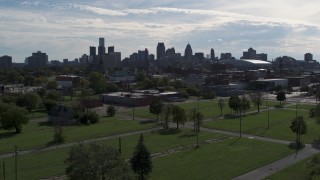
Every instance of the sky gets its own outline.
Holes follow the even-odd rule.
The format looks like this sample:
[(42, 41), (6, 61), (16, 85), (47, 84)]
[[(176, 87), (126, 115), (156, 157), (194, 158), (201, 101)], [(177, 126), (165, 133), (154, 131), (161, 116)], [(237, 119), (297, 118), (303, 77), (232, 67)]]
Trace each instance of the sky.
[(320, 0), (314, 0), (214, 0), (99, 0), (71, 0), (67, 1), (55, 0), (20, 1), (16, 0), (0, 0), (0, 55), (11, 55), (14, 62), (24, 62), (25, 58), (37, 51), (47, 52), (50, 60), (61, 60), (65, 58), (72, 60), (79, 57), (83, 54), (89, 54), (89, 46), (98, 46), (98, 37), (104, 37), (106, 46), (115, 46), (115, 51), (122, 52), (122, 58), (128, 57), (132, 53), (147, 48), (150, 53), (156, 54), (156, 47), (158, 42), (164, 42), (167, 49), (175, 46), (176, 52), (184, 53), (185, 47), (189, 42), (194, 52), (203, 52), (208, 55), (213, 47), (218, 57), (220, 53), (231, 52), (234, 57), (240, 58), (243, 51), (251, 47), (257, 50), (257, 53), (267, 53), (269, 61), (280, 56), (287, 55), (302, 60), (305, 53), (309, 52), (313, 54), (314, 59), (320, 60)]

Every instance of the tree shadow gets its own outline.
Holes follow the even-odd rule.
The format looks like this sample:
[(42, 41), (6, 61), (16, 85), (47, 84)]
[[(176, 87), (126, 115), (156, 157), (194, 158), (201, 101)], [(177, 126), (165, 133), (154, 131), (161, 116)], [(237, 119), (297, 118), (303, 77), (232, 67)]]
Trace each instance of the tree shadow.
[(304, 148), (306, 146), (301, 142), (299, 145), (298, 143), (298, 147), (296, 143), (297, 142), (291, 142), (288, 146), (290, 149), (299, 150)]
[(169, 128), (171, 129), (163, 129), (156, 132), (160, 135), (172, 135), (181, 133), (181, 129), (175, 129)]
[(315, 140), (314, 140), (311, 145), (313, 148), (320, 150), (320, 138)]
[(229, 146), (232, 146), (238, 142), (238, 141), (242, 138), (238, 137), (230, 143), (229, 142)]
[(41, 126), (47, 126), (51, 127), (53, 125), (52, 122), (46, 121), (42, 122), (39, 122), (38, 125)]
[(197, 135), (195, 132), (187, 132), (189, 133), (185, 133), (179, 136), (179, 138), (186, 138), (198, 136)]
[(17, 135), (17, 133), (15, 132), (2, 132), (4, 133), (0, 133), (0, 139), (4, 139), (13, 137)]
[(144, 121), (140, 121), (139, 124), (150, 124), (158, 122), (155, 120), (146, 120)]

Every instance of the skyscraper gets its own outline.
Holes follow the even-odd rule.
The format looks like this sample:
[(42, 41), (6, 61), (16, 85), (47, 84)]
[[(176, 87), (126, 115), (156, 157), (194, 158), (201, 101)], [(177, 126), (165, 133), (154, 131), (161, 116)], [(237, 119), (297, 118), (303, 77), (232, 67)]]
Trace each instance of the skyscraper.
[(192, 58), (192, 54), (193, 55), (191, 46), (188, 42), (188, 44), (185, 49), (185, 53), (184, 56), (186, 59), (191, 58)]
[(92, 46), (90, 46), (90, 56), (96, 56), (96, 47)]
[(307, 61), (312, 61), (313, 59), (313, 55), (310, 53), (306, 53), (304, 56), (304, 60)]
[(99, 44), (98, 51), (98, 55), (100, 55), (100, 56), (105, 54), (105, 47), (104, 42), (104, 38), (99, 38)]
[(160, 41), (157, 46), (157, 60), (158, 60), (165, 56), (165, 46), (163, 42), (160, 43)]
[(109, 54), (114, 52), (114, 46), (109, 46), (108, 48), (108, 52)]
[(1, 57), (0, 58), (0, 68), (3, 69), (7, 69), (12, 67), (12, 57), (10, 56), (5, 55)]
[(32, 53), (32, 56), (26, 58), (26, 65), (31, 68), (40, 68), (45, 67), (48, 63), (48, 55), (45, 53), (40, 52), (42, 51), (37, 51), (36, 53)]
[(210, 52), (211, 60), (215, 60), (215, 52), (213, 48), (212, 47)]

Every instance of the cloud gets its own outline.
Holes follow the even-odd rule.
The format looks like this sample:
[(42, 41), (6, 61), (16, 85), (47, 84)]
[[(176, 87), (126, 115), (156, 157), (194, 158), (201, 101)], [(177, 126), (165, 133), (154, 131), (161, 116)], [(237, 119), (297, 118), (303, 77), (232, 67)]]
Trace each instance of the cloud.
[(73, 0), (67, 2), (59, 1), (42, 1), (26, 1), (12, 5), (7, 3), (0, 7), (0, 38), (5, 42), (0, 45), (0, 50), (13, 55), (17, 54), (18, 59), (22, 59), (39, 48), (43, 48), (48, 53), (50, 58), (57, 59), (78, 57), (82, 54), (87, 52), (89, 46), (97, 44), (98, 37), (105, 37), (107, 44), (116, 46), (118, 50), (122, 52), (124, 58), (139, 48), (148, 48), (151, 53), (155, 53), (155, 47), (158, 41), (164, 41), (167, 47), (175, 46), (178, 52), (183, 52), (186, 44), (189, 40), (195, 51), (207, 51), (212, 47), (216, 49), (217, 54), (230, 51), (239, 58), (243, 50), (253, 46), (259, 52), (267, 52), (271, 57), (282, 55), (288, 52), (294, 55), (302, 54), (306, 50), (316, 53), (320, 46), (319, 17), (310, 3), (300, 3), (296, 0), (292, 5), (284, 6), (289, 0), (278, 1), (272, 0), (267, 3), (239, 0), (240, 2), (216, 0), (218, 1), (205, 0), (196, 3), (192, 0), (186, 0), (182, 2), (176, 0), (156, 1), (141, 0), (135, 1), (120, 0), (116, 1), (96, 1)]

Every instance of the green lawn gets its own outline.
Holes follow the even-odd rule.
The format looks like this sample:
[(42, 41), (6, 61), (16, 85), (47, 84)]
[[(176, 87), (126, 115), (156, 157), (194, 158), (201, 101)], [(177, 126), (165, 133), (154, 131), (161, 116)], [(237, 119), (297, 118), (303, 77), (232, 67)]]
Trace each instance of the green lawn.
[(284, 180), (301, 179), (308, 179), (308, 175), (306, 169), (307, 162), (312, 159), (312, 157), (317, 155), (313, 155), (313, 156), (308, 158), (299, 162), (284, 169), (264, 179), (277, 180)]
[[(185, 130), (177, 131), (173, 129), (167, 131), (162, 130), (144, 134), (145, 143), (151, 153), (162, 152), (166, 150), (178, 147), (182, 147), (182, 151), (165, 156), (154, 158), (153, 163), (154, 169), (150, 179), (208, 179), (208, 177), (216, 177), (219, 179), (227, 179), (244, 173), (250, 170), (273, 161), (294, 152), (287, 147), (287, 146), (246, 139), (242, 139), (215, 134), (202, 132), (199, 134), (200, 148), (196, 150), (187, 146), (196, 142), (196, 135), (190, 130)], [(19, 179), (36, 179), (54, 176), (64, 174), (65, 168), (64, 160), (66, 159), (70, 148), (65, 148), (56, 150), (29, 155), (19, 156), (18, 160), (19, 166)], [(132, 154), (134, 148), (140, 135), (133, 135), (135, 136), (122, 137), (122, 154), (125, 158), (129, 158)], [(7, 171), (7, 179), (13, 179), (14, 165), (14, 157), (4, 159)], [(118, 149), (118, 139), (105, 141)], [(211, 143), (204, 142), (205, 140), (221, 140)], [(199, 172), (199, 178), (196, 178), (196, 172)]]
[[(105, 118), (100, 118), (100, 122), (96, 124), (90, 125), (77, 125), (73, 126), (63, 127), (63, 132), (66, 138), (66, 141), (77, 141), (86, 139), (90, 139), (96, 137), (105, 136), (127, 132), (150, 128), (158, 125), (155, 123), (141, 123), (136, 121), (132, 121), (122, 120), (114, 117), (112, 118), (107, 118), (103, 117)], [(30, 121), (27, 125), (23, 126), (22, 134), (14, 134), (12, 130), (12, 132), (4, 131), (0, 130), (0, 135), (1, 139), (0, 144), (0, 154), (2, 153), (9, 152), (13, 150), (13, 146), (16, 145), (21, 149), (27, 149), (35, 147), (41, 147), (52, 144), (54, 130), (50, 124), (46, 122), (34, 122)]]
[(220, 179), (218, 180), (226, 179), (230, 179), (261, 166), (270, 163), (287, 155), (293, 152), (287, 146), (269, 143), (246, 139), (232, 138), (227, 140), (203, 146), (196, 150), (189, 150), (159, 158), (154, 159), (153, 163), (154, 168), (150, 179), (157, 179), (161, 180), (164, 179), (168, 180), (181, 179)]
[[(270, 128), (266, 129), (268, 117), (268, 111), (248, 115), (242, 118), (242, 132), (255, 135), (264, 136), (293, 141), (295, 140), (295, 135), (290, 128), (291, 120), (295, 118), (296, 114), (296, 110), (276, 109), (274, 110), (270, 110), (269, 116), (270, 122)], [(301, 140), (305, 143), (310, 143), (319, 137), (320, 127), (313, 118), (308, 118), (308, 111), (298, 111), (298, 116), (303, 116), (307, 123), (308, 129), (307, 134), (301, 136)], [(232, 131), (239, 132), (239, 118), (227, 118), (225, 119), (208, 122), (203, 125), (204, 127), (221, 129), (226, 130)]]

